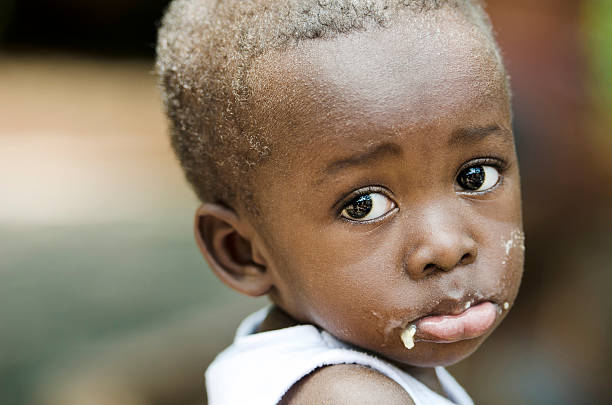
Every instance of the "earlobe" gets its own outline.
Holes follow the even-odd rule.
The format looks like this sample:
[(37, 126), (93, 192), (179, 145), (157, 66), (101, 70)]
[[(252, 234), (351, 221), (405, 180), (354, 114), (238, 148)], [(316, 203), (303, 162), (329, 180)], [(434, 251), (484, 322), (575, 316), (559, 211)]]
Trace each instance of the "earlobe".
[(213, 271), (225, 284), (242, 293), (251, 296), (260, 296), (266, 294), (270, 289), (272, 284), (264, 262), (259, 258), (259, 263), (253, 256), (254, 251), (251, 240), (243, 231), (245, 225), (233, 210), (219, 204), (205, 203), (196, 211), (194, 228), (196, 240), (199, 248)]

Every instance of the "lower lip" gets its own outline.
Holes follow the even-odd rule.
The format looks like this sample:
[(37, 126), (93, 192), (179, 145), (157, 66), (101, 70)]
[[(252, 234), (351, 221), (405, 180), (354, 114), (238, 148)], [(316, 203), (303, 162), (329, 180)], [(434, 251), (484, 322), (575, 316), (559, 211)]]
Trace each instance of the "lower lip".
[(495, 322), (497, 315), (497, 308), (492, 302), (485, 302), (472, 307), (460, 314), (454, 315), (429, 316), (421, 319), (415, 323), (417, 330), (415, 337), (419, 340), (439, 342), (452, 342), (479, 337), (486, 333)]

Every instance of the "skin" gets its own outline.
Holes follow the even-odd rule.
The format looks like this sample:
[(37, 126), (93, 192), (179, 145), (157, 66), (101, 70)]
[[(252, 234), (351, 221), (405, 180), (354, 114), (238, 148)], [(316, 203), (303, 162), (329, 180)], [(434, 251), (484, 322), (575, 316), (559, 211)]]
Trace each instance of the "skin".
[[(259, 330), (271, 330), (302, 322), (317, 325), (340, 339), (383, 357), (412, 374), (434, 390), (441, 391), (431, 367), (451, 365), (470, 355), (505, 317), (504, 302), (511, 308), (518, 291), (523, 268), (520, 180), (512, 130), (508, 92), (501, 63), (486, 37), (470, 22), (454, 10), (446, 9), (412, 16), (411, 24), (395, 25), (385, 29), (357, 33), (326, 41), (308, 41), (289, 51), (266, 54), (256, 62), (249, 78), (253, 91), (249, 109), (253, 126), (273, 140), (273, 154), (258, 170), (254, 186), (261, 215), (255, 219), (243, 209), (205, 203), (196, 215), (196, 236), (202, 251), (216, 274), (232, 288), (252, 296), (267, 294), (277, 307)], [(412, 403), (400, 387), (383, 376), (355, 365), (326, 367), (293, 387), (285, 403), (308, 403), (319, 402), (350, 403), (349, 392), (359, 389), (364, 403), (378, 398), (377, 403)], [(499, 311), (492, 327), (479, 337), (442, 343), (417, 333), (415, 348), (406, 350), (399, 336), (407, 326), (428, 315), (461, 313), (467, 303), (474, 304), (490, 300)], [(356, 192), (379, 193), (384, 215), (365, 223), (344, 218), (344, 209)], [(481, 165), (493, 167), (499, 174), (499, 181), (487, 191), (475, 192), (462, 188), (456, 179), (463, 168)], [(390, 394), (390, 398), (380, 396), (380, 387)], [(342, 388), (330, 391), (329, 381)], [(316, 378), (323, 372), (330, 378)]]

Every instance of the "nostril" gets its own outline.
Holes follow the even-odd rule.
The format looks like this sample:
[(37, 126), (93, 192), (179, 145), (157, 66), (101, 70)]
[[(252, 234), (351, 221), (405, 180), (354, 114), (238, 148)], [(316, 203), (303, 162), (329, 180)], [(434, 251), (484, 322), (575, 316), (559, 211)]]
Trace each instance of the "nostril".
[(460, 265), (465, 265), (471, 263), (473, 260), (473, 258), (471, 254), (469, 253), (465, 253), (461, 258), (459, 262)]
[(428, 263), (423, 267), (421, 269), (419, 276), (426, 276), (431, 275), (438, 272), (446, 272), (450, 271), (459, 266), (463, 266), (468, 265), (474, 262), (476, 255), (471, 252), (469, 252), (462, 255), (459, 261), (455, 261), (457, 256), (453, 257), (448, 257), (448, 263), (446, 263), (441, 260)]
[(438, 269), (438, 268), (439, 267), (432, 263), (430, 263), (426, 265), (423, 270), (424, 273), (429, 273), (434, 271)]

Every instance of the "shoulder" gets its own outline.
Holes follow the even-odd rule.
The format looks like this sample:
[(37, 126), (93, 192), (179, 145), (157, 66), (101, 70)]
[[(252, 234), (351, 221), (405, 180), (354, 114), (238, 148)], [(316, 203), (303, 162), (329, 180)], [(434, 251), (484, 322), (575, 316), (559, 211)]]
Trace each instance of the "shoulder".
[(282, 405), (296, 405), (320, 403), (343, 405), (344, 404), (374, 404), (379, 405), (396, 404), (415, 405), (406, 391), (396, 382), (374, 370), (357, 364), (340, 364), (324, 367), (316, 370), (296, 383), (285, 395), (280, 403)]

